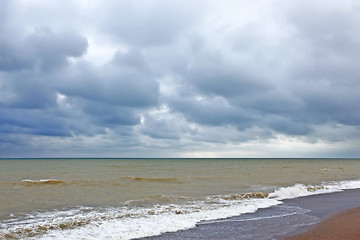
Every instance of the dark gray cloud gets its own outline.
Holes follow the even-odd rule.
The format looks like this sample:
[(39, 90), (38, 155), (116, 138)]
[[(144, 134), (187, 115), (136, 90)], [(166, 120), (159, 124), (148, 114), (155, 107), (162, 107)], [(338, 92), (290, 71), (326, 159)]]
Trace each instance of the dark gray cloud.
[(32, 154), (46, 155), (53, 151), (58, 153), (62, 147), (65, 152), (81, 155), (89, 152), (100, 155), (107, 152), (114, 156), (134, 151), (144, 157), (147, 152), (159, 157), (176, 149), (178, 156), (185, 152), (222, 152), (223, 146), (239, 146), (255, 144), (258, 152), (276, 142), (284, 144), (283, 138), (290, 138), (303, 143), (317, 144), (325, 142), (330, 150), (332, 142), (341, 143), (344, 147), (337, 152), (348, 156), (345, 151), (355, 154), (360, 132), (359, 90), (360, 86), (358, 64), (360, 57), (360, 3), (354, 0), (336, 1), (286, 1), (278, 0), (254, 3), (246, 0), (235, 3), (231, 1), (176, 1), (170, 2), (162, 0), (133, 2), (125, 0), (105, 3), (98, 1), (90, 3), (83, 1), (26, 2), (5, 0), (0, 3), (0, 147), (2, 156), (15, 156), (20, 147)]
[(108, 126), (116, 129), (129, 125), (135, 125), (141, 122), (136, 109), (146, 108), (157, 103), (158, 95), (158, 85), (153, 79), (153, 74), (139, 52), (135, 50), (123, 53), (117, 52), (114, 56), (113, 60), (103, 67), (97, 68), (89, 63), (81, 62), (74, 64), (70, 62), (70, 58), (79, 58), (85, 54), (88, 46), (87, 39), (74, 31), (55, 32), (49, 27), (40, 26), (22, 39), (11, 39), (11, 35), (5, 35), (1, 40), (0, 71), (0, 91), (3, 97), (0, 102), (1, 110), (0, 125), (3, 133), (19, 134), (67, 137), (77, 134), (92, 135), (104, 132)]
[(145, 118), (144, 124), (141, 128), (140, 133), (155, 139), (180, 139), (182, 136), (184, 134), (190, 130), (185, 124), (184, 126), (184, 122), (178, 119), (173, 117), (165, 119), (160, 118), (160, 119), (153, 116), (146, 115)]
[(21, 108), (25, 108), (44, 109), (49, 107), (53, 107), (56, 103), (56, 95), (54, 83), (52, 74), (43, 74), (35, 72), (31, 70), (24, 70), (19, 72), (3, 73), (2, 76), (2, 86), (3, 94), (7, 96), (5, 101), (0, 101), (0, 106), (4, 107)]
[(246, 65), (224, 60), (222, 55), (218, 53), (208, 53), (199, 56), (195, 55), (193, 62), (189, 70), (186, 72), (184, 77), (194, 85), (201, 91), (203, 91), (208, 94), (213, 94), (226, 97), (229, 97), (247, 94), (251, 94), (264, 91), (268, 88), (266, 80), (262, 82), (257, 74), (248, 70)]
[(190, 97), (184, 98), (180, 97), (177, 99), (173, 99), (170, 105), (174, 111), (182, 112), (186, 118), (191, 122), (196, 122), (196, 123), (209, 125), (218, 126), (230, 124), (238, 127), (241, 129), (251, 126), (254, 119), (252, 115), (238, 108), (236, 108), (227, 103), (224, 99), (219, 97), (213, 98), (200, 97), (198, 98), (194, 97)]
[[(358, 108), (356, 103), (360, 100), (354, 90), (359, 88), (358, 75), (356, 64), (360, 47), (357, 40), (359, 36), (358, 31), (355, 30), (359, 20), (357, 10), (353, 7), (337, 9), (337, 4), (331, 4), (322, 8), (316, 8), (314, 3), (305, 2), (281, 9), (283, 18), (288, 22), (276, 22), (269, 31), (263, 27), (268, 25), (263, 22), (250, 22), (236, 29), (234, 45), (235, 53), (228, 55), (226, 46), (218, 46), (217, 50), (206, 48), (206, 40), (197, 38), (198, 44), (189, 69), (184, 75), (184, 79), (198, 90), (199, 95), (203, 94), (210, 96), (208, 99), (218, 96), (222, 97), (227, 104), (220, 107), (209, 101), (198, 108), (198, 102), (193, 100), (191, 105), (187, 99), (180, 100), (184, 103), (172, 106), (186, 115), (190, 121), (206, 124), (213, 119), (223, 119), (214, 123), (218, 125), (235, 124), (245, 122), (239, 115), (247, 114), (247, 127), (256, 126), (266, 126), (278, 132), (293, 135), (307, 135), (313, 133), (313, 129), (316, 125), (327, 124), (333, 121), (347, 125), (359, 125)], [(281, 27), (291, 29), (286, 35), (277, 32)], [(231, 116), (225, 113), (231, 107)]]
[(86, 51), (88, 44), (86, 38), (85, 38), (74, 32), (66, 32), (54, 33), (51, 28), (45, 27), (38, 27), (33, 34), (26, 36), (25, 41), (25, 49), (33, 56), (32, 59), (36, 59), (34, 64), (35, 68), (39, 68), (43, 70), (51, 70), (63, 66), (66, 62), (67, 58), (72, 57), (79, 57), (83, 55)]
[(33, 69), (39, 71), (50, 71), (62, 67), (66, 64), (69, 57), (79, 57), (85, 53), (88, 45), (86, 38), (85, 38), (74, 32), (66, 32), (54, 33), (50, 27), (37, 27), (34, 32), (28, 35), (23, 39), (13, 39), (11, 35), (6, 38), (0, 39), (0, 71), (18, 71), (26, 69)]
[(159, 91), (158, 84), (154, 79), (154, 75), (149, 68), (139, 53), (131, 52), (126, 53), (116, 53), (114, 59), (107, 65), (100, 69), (93, 69), (91, 65), (85, 65), (67, 70), (64, 74), (59, 76), (60, 91), (66, 95), (84, 98), (85, 99), (116, 105), (132, 107), (146, 107), (154, 105), (157, 103)]
[(66, 125), (62, 120), (63, 116), (58, 116), (49, 110), (47, 111), (42, 110), (26, 109), (2, 108), (0, 112), (1, 133), (12, 133), (33, 134), (37, 135), (58, 136), (69, 136), (70, 132)]

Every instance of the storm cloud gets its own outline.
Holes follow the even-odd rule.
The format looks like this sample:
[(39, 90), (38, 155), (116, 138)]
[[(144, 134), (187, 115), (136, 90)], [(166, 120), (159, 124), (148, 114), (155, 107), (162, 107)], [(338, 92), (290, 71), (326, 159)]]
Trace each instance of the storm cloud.
[(360, 58), (360, 2), (356, 0), (334, 1), (286, 1), (282, 0), (260, 1), (186, 1), (111, 1), (104, 3), (100, 1), (13, 1), (5, 0), (0, 3), (0, 157), (57, 157), (61, 156), (104, 157), (344, 157), (356, 157), (360, 152), (357, 147), (360, 142), (360, 73), (358, 65)]

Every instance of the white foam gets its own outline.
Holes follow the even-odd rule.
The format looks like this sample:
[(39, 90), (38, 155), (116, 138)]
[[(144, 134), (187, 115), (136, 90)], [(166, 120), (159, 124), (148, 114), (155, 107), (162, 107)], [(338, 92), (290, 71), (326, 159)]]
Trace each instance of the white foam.
[(40, 179), (36, 180), (28, 179), (24, 179), (20, 182), (29, 183), (59, 183), (63, 182), (63, 181), (55, 179)]
[(115, 219), (99, 223), (90, 224), (82, 228), (52, 231), (52, 232), (41, 237), (40, 239), (125, 239), (130, 239), (158, 235), (165, 232), (170, 232), (177, 231), (181, 229), (188, 229), (196, 226), (196, 223), (205, 220), (211, 220), (235, 216), (247, 213), (254, 212), (260, 208), (265, 208), (282, 203), (274, 199), (253, 199), (242, 201), (242, 202), (232, 206), (210, 209), (183, 214), (169, 213), (165, 213), (157, 215), (145, 216), (139, 218), (119, 219)]
[(312, 192), (308, 190), (308, 187), (303, 184), (296, 184), (296, 185), (288, 187), (282, 187), (269, 194), (270, 199), (271, 198), (274, 198), (279, 200), (290, 199), (299, 197), (306, 196), (314, 194), (318, 194), (321, 192), (316, 191)]
[(360, 180), (352, 180), (348, 181), (342, 181), (338, 183), (334, 183), (334, 185), (339, 185), (339, 188), (343, 190), (348, 189), (356, 189), (360, 188)]
[(337, 192), (347, 189), (355, 189), (360, 188), (360, 180), (351, 180), (349, 181), (345, 181), (325, 183), (318, 185), (312, 186), (314, 185), (295, 184), (294, 186), (286, 187), (282, 187), (269, 194), (269, 197), (279, 200), (289, 199), (306, 196), (326, 193)]

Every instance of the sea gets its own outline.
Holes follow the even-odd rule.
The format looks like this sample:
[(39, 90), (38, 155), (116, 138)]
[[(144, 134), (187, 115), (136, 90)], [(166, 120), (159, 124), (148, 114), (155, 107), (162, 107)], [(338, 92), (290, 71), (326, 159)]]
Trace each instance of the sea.
[[(305, 209), (290, 209), (286, 207), (279, 207), (269, 215), (266, 211), (259, 210), (283, 205), (284, 200), (306, 196), (360, 188), (360, 159), (193, 159), (100, 159), (0, 159), (0, 239), (138, 239), (175, 232), (221, 221), (234, 217), (246, 216), (250, 213), (257, 214), (255, 219), (279, 218)], [(250, 222), (249, 217), (244, 217), (240, 220), (245, 224)], [(250, 231), (247, 237), (252, 238)]]

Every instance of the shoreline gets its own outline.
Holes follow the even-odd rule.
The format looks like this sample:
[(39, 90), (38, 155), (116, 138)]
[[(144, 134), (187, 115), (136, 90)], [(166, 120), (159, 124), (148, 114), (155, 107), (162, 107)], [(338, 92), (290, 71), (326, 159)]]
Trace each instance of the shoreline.
[[(300, 227), (295, 231), (289, 234), (286, 234), (279, 239), (286, 239), (290, 237), (295, 237), (313, 230), (323, 223), (338, 216), (355, 210), (360, 208), (360, 189), (350, 189), (339, 192), (327, 193), (323, 194), (307, 196), (293, 199), (284, 200), (284, 204), (294, 205), (306, 209), (310, 210), (309, 214), (319, 219), (318, 223), (307, 226)], [(297, 238), (290, 238), (294, 240)]]
[(287, 237), (282, 238), (281, 240), (320, 240), (324, 239), (329, 240), (340, 240), (344, 239), (351, 240), (356, 240), (360, 239), (360, 205), (358, 207), (338, 213), (322, 221), (311, 228), (306, 232)]
[[(315, 216), (319, 219), (318, 223), (300, 227), (297, 230), (279, 237), (278, 239), (283, 240), (339, 240), (346, 239), (351, 240), (360, 239), (360, 189), (349, 189), (340, 192), (336, 192), (302, 197), (294, 199), (285, 200), (284, 204), (296, 205), (302, 208), (310, 210), (309, 215)], [(351, 226), (349, 230), (348, 226)]]
[[(172, 232), (168, 232), (157, 236), (138, 238), (142, 240), (181, 240), (186, 239), (190, 240), (205, 239), (213, 240), (217, 239), (232, 240), (244, 239), (271, 240), (289, 240), (322, 239), (329, 239), (333, 240), (342, 239), (360, 239), (360, 237), (354, 238), (322, 238), (318, 235), (314, 238), (308, 238), (309, 234), (305, 237), (299, 238), (300, 234), (305, 234), (318, 226), (323, 226), (322, 222), (326, 221), (330, 216), (336, 216), (334, 222), (337, 222), (338, 214), (342, 216), (344, 211), (352, 212), (356, 209), (358, 209), (360, 219), (360, 195), (360, 189), (351, 189), (338, 192), (319, 194), (284, 200), (282, 204), (267, 208), (260, 209), (256, 212), (219, 220), (208, 223), (207, 222), (199, 223), (194, 228)], [(359, 221), (358, 226), (360, 226), (360, 220)]]

